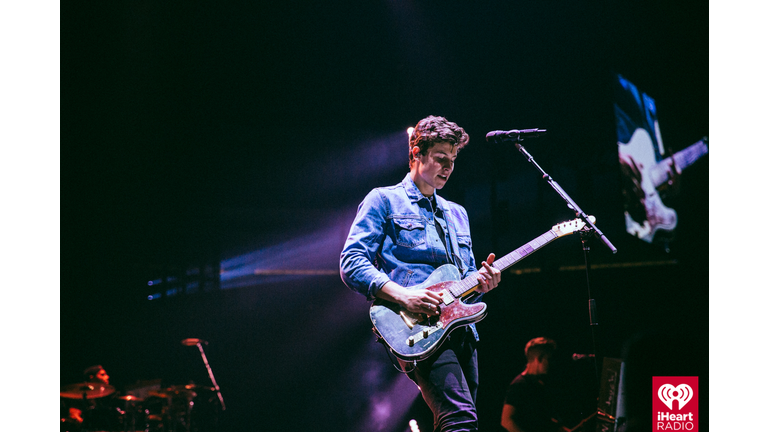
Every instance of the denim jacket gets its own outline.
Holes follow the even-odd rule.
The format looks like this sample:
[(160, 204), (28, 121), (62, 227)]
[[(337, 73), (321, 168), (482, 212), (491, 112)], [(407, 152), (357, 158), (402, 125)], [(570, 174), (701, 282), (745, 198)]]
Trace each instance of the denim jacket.
[[(446, 236), (447, 248), (438, 236), (435, 214), (431, 209), (432, 204), (420, 191), (408, 173), (400, 184), (373, 189), (361, 203), (341, 254), (340, 263), (341, 278), (348, 287), (372, 300), (385, 283), (391, 280), (405, 287), (416, 285), (424, 281), (440, 265), (451, 263), (457, 267), (463, 278), (477, 270), (473, 253), (467, 212), (462, 206), (442, 198), (435, 193), (437, 207), (442, 213), (447, 226), (442, 226)], [(473, 324), (471, 330), (476, 334)]]

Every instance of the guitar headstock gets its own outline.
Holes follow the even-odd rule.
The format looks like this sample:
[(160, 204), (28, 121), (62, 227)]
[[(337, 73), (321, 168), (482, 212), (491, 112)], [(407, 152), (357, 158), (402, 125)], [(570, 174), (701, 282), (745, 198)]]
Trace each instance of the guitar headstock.
[[(558, 224), (552, 227), (552, 229), (558, 237), (569, 235), (581, 230), (585, 227), (586, 223), (581, 219), (574, 219), (569, 221)], [(594, 216), (588, 216), (590, 222), (594, 223), (596, 219)]]

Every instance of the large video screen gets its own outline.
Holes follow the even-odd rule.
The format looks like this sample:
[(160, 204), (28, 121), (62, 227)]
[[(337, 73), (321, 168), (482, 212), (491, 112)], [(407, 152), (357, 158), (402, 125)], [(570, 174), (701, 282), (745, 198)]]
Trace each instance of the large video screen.
[(708, 153), (708, 142), (706, 137), (675, 152), (665, 146), (661, 135), (655, 102), (653, 98), (641, 91), (623, 76), (616, 74), (614, 107), (617, 129), (618, 153), (622, 174), (622, 189), (626, 230), (630, 234), (648, 243), (669, 242), (674, 238), (675, 231), (678, 226), (678, 216), (676, 210), (664, 203), (667, 200), (680, 192), (679, 179), (683, 171)]

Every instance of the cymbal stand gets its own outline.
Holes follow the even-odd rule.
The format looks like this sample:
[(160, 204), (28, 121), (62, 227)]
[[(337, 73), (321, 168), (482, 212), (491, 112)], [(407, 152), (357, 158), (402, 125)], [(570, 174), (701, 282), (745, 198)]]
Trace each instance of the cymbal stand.
[(200, 352), (202, 358), (207, 369), (210, 378), (216, 392), (221, 405), (222, 411), (226, 409), (222, 394), (213, 374), (212, 370), (209, 364), (202, 345), (199, 339), (196, 344)]

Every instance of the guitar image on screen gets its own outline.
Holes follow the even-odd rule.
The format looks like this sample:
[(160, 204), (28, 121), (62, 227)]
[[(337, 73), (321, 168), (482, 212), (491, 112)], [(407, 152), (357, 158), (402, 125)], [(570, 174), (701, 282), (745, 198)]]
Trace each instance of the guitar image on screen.
[[(441, 295), (442, 299), (438, 307), (439, 315), (428, 317), (424, 314), (413, 313), (394, 303), (376, 299), (370, 309), (370, 317), (374, 327), (374, 331), (396, 356), (404, 360), (421, 360), (426, 358), (439, 348), (449, 333), (456, 328), (478, 322), (486, 316), (487, 304), (480, 302), (466, 304), (462, 300), (475, 292), (478, 287), (477, 273), (472, 273), (462, 280), (458, 268), (451, 264), (446, 264), (436, 268), (425, 281), (408, 289), (426, 289)], [(575, 219), (554, 226), (550, 230), (494, 262), (493, 266), (503, 271), (558, 238), (582, 230), (586, 224), (582, 219)], [(589, 220), (594, 224), (595, 216), (589, 216)]]
[(624, 177), (632, 184), (623, 191), (631, 203), (638, 204), (641, 211), (632, 213), (628, 208), (625, 214), (627, 232), (647, 242), (652, 242), (655, 235), (660, 231), (672, 232), (677, 226), (677, 212), (663, 203), (658, 189), (671, 183), (676, 176), (700, 158), (708, 153), (708, 141), (707, 137), (661, 161), (656, 160), (653, 141), (648, 131), (643, 128), (636, 129), (628, 143), (619, 143), (619, 157)]

